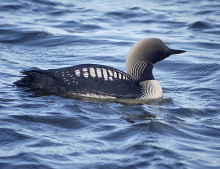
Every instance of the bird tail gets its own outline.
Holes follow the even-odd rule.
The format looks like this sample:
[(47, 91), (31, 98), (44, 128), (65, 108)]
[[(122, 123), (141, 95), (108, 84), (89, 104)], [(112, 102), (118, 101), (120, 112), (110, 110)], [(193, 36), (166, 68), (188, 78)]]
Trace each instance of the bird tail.
[(32, 83), (39, 74), (39, 72), (32, 70), (30, 71), (24, 71), (20, 72), (23, 74), (21, 75), (24, 75), (21, 79), (13, 83), (18, 86), (28, 87), (32, 87)]
[(48, 92), (53, 92), (58, 93), (60, 89), (59, 88), (59, 82), (58, 82), (51, 76), (44, 71), (42, 70), (29, 70), (31, 71), (26, 71), (20, 72), (24, 75), (21, 79), (14, 83), (15, 85), (23, 87), (28, 87), (36, 89), (42, 89)]

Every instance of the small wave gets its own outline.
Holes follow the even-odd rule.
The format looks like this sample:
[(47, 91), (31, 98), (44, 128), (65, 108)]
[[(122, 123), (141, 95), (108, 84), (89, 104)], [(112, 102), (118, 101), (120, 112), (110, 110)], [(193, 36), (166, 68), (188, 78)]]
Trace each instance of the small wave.
[(0, 7), (1, 12), (2, 11), (6, 11), (4, 12), (9, 11), (10, 11), (14, 10), (12, 11), (16, 10), (20, 10), (25, 6), (19, 5), (11, 4), (9, 5), (4, 5)]
[(0, 130), (1, 134), (5, 137), (0, 137), (1, 146), (2, 145), (9, 146), (11, 143), (11, 145), (16, 144), (18, 144), (18, 142), (22, 142), (23, 141), (32, 138), (24, 134), (22, 134), (17, 131), (7, 128), (0, 128)]
[(59, 115), (54, 116), (50, 116), (44, 117), (46, 116), (41, 116), (25, 115), (26, 116), (20, 115), (13, 115), (12, 117), (15, 119), (22, 121), (31, 123), (33, 122), (39, 124), (44, 124), (45, 126), (45, 127), (49, 125), (51, 127), (59, 127), (69, 129), (77, 129), (75, 130), (86, 127), (83, 123), (80, 122), (80, 120), (73, 117), (72, 118), (68, 117), (58, 116)]
[(119, 11), (115, 12), (109, 12), (104, 15), (109, 16), (115, 19), (129, 19), (139, 17), (143, 17), (141, 16), (147, 15), (142, 13), (137, 13), (129, 11), (125, 11), (121, 12), (122, 11)]
[(6, 34), (4, 34), (3, 38), (0, 39), (0, 42), (7, 43), (18, 43), (18, 44), (22, 43), (26, 44), (25, 43), (29, 45), (32, 44), (30, 43), (38, 40), (43, 38), (42, 37), (49, 35), (50, 35), (52, 34), (46, 31), (28, 31), (26, 32), (22, 31), (18, 31), (10, 30), (11, 31), (7, 31)]
[(62, 3), (54, 2), (53, 2), (49, 0), (30, 0), (34, 3), (39, 4), (50, 6), (62, 5), (60, 4)]
[(189, 29), (211, 29), (213, 26), (208, 23), (204, 21), (198, 21), (188, 24)]
[(186, 69), (185, 70), (186, 75), (187, 73), (188, 78), (189, 76), (193, 78), (193, 77), (198, 79), (202, 79), (213, 75), (213, 74), (218, 73), (220, 66), (219, 64), (192, 64), (191, 66)]

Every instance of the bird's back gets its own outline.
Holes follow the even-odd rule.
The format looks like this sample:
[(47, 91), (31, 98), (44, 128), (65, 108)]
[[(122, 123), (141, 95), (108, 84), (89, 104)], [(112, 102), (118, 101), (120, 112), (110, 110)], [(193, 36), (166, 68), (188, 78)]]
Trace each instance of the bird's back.
[(22, 72), (25, 76), (20, 80), (15, 83), (16, 85), (21, 86), (26, 86), (28, 87), (42, 89), (48, 92), (83, 95), (89, 96), (90, 95), (94, 97), (94, 95), (98, 96), (105, 96), (117, 98), (128, 98), (133, 99), (141, 97), (141, 87), (137, 84), (135, 84), (134, 80), (127, 74), (122, 71), (108, 66), (92, 64), (84, 64), (80, 65), (58, 69), (41, 70), (37, 70), (27, 71)]

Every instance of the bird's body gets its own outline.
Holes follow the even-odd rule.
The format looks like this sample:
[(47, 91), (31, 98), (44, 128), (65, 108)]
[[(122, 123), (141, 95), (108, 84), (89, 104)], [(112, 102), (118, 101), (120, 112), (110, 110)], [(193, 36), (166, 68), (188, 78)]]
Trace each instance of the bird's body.
[[(24, 77), (15, 83), (18, 86), (24, 86), (33, 88), (42, 89), (48, 92), (57, 93), (71, 94), (84, 96), (97, 97), (104, 97), (126, 99), (142, 99), (159, 98), (163, 96), (163, 92), (161, 87), (158, 81), (154, 79), (152, 72), (153, 67), (156, 62), (162, 60), (167, 57), (171, 54), (176, 54), (184, 52), (179, 50), (173, 50), (172, 49), (173, 53), (168, 53), (171, 51), (161, 40), (154, 38), (144, 39), (136, 43), (131, 49), (127, 57), (126, 66), (127, 73), (112, 67), (102, 65), (90, 64), (85, 64), (69, 67), (57, 69), (23, 71)], [(151, 44), (151, 41), (156, 42), (155, 44)], [(149, 45), (150, 47), (148, 50)]]
[(40, 70), (35, 70), (23, 72), (26, 76), (16, 83), (17, 85), (21, 86), (23, 85), (29, 87), (35, 88), (39, 88), (49, 92), (70, 94), (92, 96), (106, 96), (114, 98), (128, 98), (133, 99), (141, 96), (141, 89), (139, 85), (135, 84), (132, 78), (127, 74), (117, 69), (108, 66), (92, 64), (81, 64), (83, 65), (78, 65), (70, 67), (62, 68), (58, 69)]

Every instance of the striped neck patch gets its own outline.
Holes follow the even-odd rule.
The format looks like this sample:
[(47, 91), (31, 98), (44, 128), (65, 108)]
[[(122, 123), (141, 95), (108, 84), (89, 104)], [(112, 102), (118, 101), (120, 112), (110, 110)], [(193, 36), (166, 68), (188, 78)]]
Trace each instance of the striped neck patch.
[(141, 76), (143, 73), (146, 67), (150, 62), (141, 60), (137, 62), (131, 67), (131, 77), (136, 81), (140, 80)]

